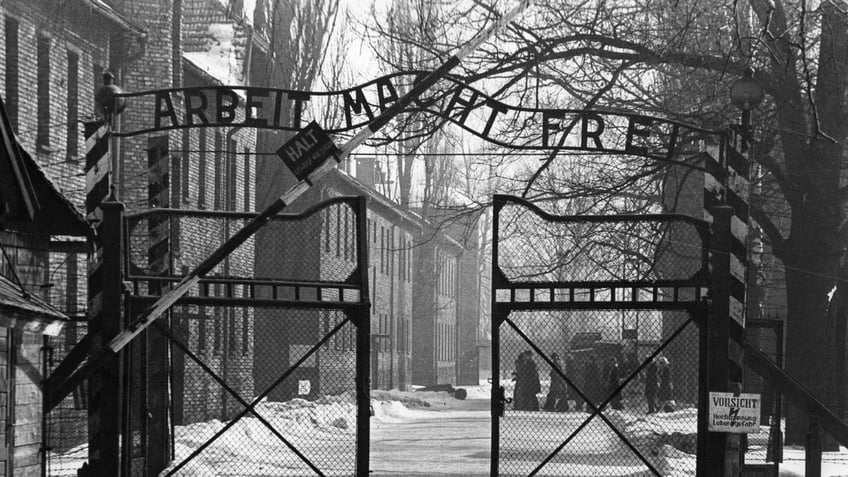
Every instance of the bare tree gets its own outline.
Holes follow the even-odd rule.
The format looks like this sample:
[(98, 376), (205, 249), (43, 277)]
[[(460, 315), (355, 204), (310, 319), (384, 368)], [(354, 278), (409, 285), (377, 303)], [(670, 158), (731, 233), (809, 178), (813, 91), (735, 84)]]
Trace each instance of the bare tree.
[[(257, 33), (268, 41), (268, 50), (265, 57), (251, 65), (251, 76), (262, 79), (265, 83), (258, 86), (299, 91), (311, 91), (322, 74), (329, 44), (337, 23), (339, 4), (338, 0), (258, 0), (254, 14)], [(260, 155), (257, 164), (256, 204), (258, 208), (264, 207), (275, 199), (293, 183), (293, 178), (277, 158)], [(281, 132), (260, 131), (257, 140), (257, 152), (273, 152), (290, 136)], [(284, 108), (282, 115), (283, 124), (290, 124), (295, 113), (294, 108)], [(329, 69), (338, 73), (338, 67)]]
[[(543, 96), (559, 91), (584, 104), (656, 114), (712, 128), (723, 128), (737, 114), (728, 107), (727, 88), (748, 67), (755, 67), (755, 77), (765, 90), (768, 100), (754, 115), (758, 127), (755, 161), (763, 167), (759, 185), (764, 193), (753, 205), (752, 214), (761, 226), (772, 254), (781, 261), (785, 274), (786, 300), (787, 370), (831, 405), (828, 375), (820, 369), (833, 363), (834, 347), (828, 331), (846, 326), (843, 318), (837, 327), (835, 314), (828, 315), (829, 293), (836, 287), (838, 298), (843, 293), (846, 234), (846, 153), (844, 145), (848, 137), (848, 5), (844, 1), (792, 2), (759, 0), (743, 1), (645, 1), (629, 2), (539, 2), (532, 21), (513, 28), (508, 42), (512, 47), (489, 51), (466, 69), (467, 81), (496, 77), (515, 84), (501, 93), (503, 97), (524, 98), (529, 92), (517, 77), (532, 78), (534, 95)], [(797, 418), (790, 423), (789, 442), (797, 442), (803, 435), (803, 419)]]
[[(756, 177), (759, 195), (752, 200), (751, 213), (762, 229), (768, 250), (781, 266), (776, 276), (785, 275), (787, 356), (787, 370), (823, 400), (836, 407), (833, 376), (822, 372), (821, 367), (845, 369), (845, 299), (846, 241), (848, 229), (845, 144), (848, 139), (848, 3), (842, 0), (816, 2), (771, 0), (639, 0), (628, 2), (541, 0), (519, 24), (463, 63), (460, 78), (468, 84), (485, 83), (497, 99), (514, 104), (548, 107), (577, 107), (631, 111), (657, 115), (712, 129), (721, 129), (737, 121), (738, 112), (729, 105), (728, 86), (751, 66), (767, 97), (764, 103), (754, 114), (755, 161), (761, 168)], [(644, 194), (644, 183), (663, 180), (667, 167), (650, 161), (628, 158), (615, 161), (586, 157), (575, 159), (582, 167), (553, 173), (549, 167), (565, 159), (553, 155), (536, 170), (525, 172), (525, 194), (538, 200), (593, 196), (599, 201), (623, 195), (639, 199), (630, 203), (640, 210), (658, 203), (655, 188)], [(454, 38), (417, 36), (380, 31), (395, 41), (403, 41), (433, 56), (442, 56), (460, 43)], [(479, 1), (460, 22), (454, 16), (442, 21), (469, 29), (495, 7)], [(792, 416), (787, 442), (801, 442), (806, 425), (803, 416)], [(522, 138), (524, 124), (511, 130), (517, 140)]]

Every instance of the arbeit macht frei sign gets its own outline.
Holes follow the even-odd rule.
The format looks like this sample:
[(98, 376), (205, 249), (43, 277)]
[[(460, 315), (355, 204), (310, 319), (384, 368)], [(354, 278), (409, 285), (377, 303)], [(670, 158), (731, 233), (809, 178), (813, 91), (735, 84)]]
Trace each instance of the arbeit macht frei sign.
[[(452, 78), (445, 78), (429, 94), (414, 101), (408, 111), (435, 114), (492, 143), (519, 150), (576, 150), (636, 155), (666, 160), (679, 153), (694, 152), (706, 141), (715, 143), (719, 140), (714, 132), (667, 120), (631, 113), (585, 110), (530, 108), (510, 106)], [(399, 99), (426, 72), (403, 72), (384, 76), (361, 85), (340, 91), (318, 92), (238, 86), (216, 86), (173, 89), (121, 94), (130, 100), (131, 109), (139, 109), (153, 120), (147, 125), (135, 123), (138, 128), (116, 132), (115, 136), (128, 136), (158, 131), (202, 126), (215, 127), (238, 127), (299, 131), (314, 121), (327, 133), (343, 133), (365, 127), (369, 121)]]

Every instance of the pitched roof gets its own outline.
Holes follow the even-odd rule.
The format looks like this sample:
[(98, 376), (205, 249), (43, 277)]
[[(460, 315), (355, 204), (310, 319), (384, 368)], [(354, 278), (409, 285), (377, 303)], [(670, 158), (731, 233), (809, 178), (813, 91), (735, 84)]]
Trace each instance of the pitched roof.
[(37, 296), (26, 293), (19, 287), (7, 278), (0, 275), (0, 327), (12, 327), (16, 329), (55, 336), (60, 332), (65, 322), (70, 321), (67, 316), (51, 306)]
[(12, 128), (0, 97), (0, 207), (0, 226), (5, 229), (31, 233), (84, 236), (90, 232), (90, 228), (82, 215), (67, 198), (63, 196), (47, 177), (35, 161), (20, 144)]

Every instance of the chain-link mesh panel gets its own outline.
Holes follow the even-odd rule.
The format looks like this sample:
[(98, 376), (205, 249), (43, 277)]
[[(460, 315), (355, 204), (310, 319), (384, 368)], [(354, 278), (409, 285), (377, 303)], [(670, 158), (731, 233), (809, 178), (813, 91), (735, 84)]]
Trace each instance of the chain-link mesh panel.
[[(84, 243), (67, 242), (71, 246), (75, 245), (81, 250), (76, 252), (57, 252), (51, 251), (49, 256), (51, 275), (48, 301), (74, 320), (65, 324), (58, 336), (45, 336), (46, 357), (46, 368), (48, 377), (52, 373), (86, 334), (89, 328), (84, 320), (86, 312), (87, 264)], [(76, 389), (53, 409), (44, 415), (45, 427), (44, 444), (47, 453), (46, 466), (46, 475), (75, 474), (76, 470), (88, 455), (88, 429), (87, 422), (88, 388), (87, 383)], [(48, 396), (49, 390), (45, 390), (45, 400)]]
[[(694, 475), (697, 442), (699, 330), (686, 312), (656, 311), (545, 310), (512, 312), (500, 326), (500, 378), (507, 398), (511, 399), (499, 421), (501, 475), (528, 475), (536, 471), (541, 475), (574, 476), (655, 475)], [(628, 319), (624, 313), (639, 313), (635, 339), (621, 339), (623, 328)], [(597, 406), (601, 408), (600, 415), (592, 416)]]
[[(76, 471), (88, 457), (88, 427), (87, 423), (88, 403), (88, 387), (85, 383), (78, 387), (44, 417), (46, 422), (44, 444), (48, 450), (46, 475), (76, 475)], [(83, 322), (70, 322), (64, 328), (61, 334), (55, 337), (46, 337), (48, 346), (47, 367), (50, 374), (56, 368), (73, 348), (87, 334), (87, 324)]]
[(173, 412), (175, 427), (175, 461), (163, 475), (354, 475), (356, 462), (356, 407), (355, 388), (356, 328), (347, 313), (339, 310), (205, 306), (176, 306), (173, 311)]
[[(357, 253), (356, 244), (357, 223), (352, 199), (344, 202), (333, 202), (306, 217), (279, 216), (271, 221), (236, 249), (206, 276), (222, 278), (291, 281), (319, 281), (344, 282), (356, 268)], [(161, 220), (162, 214), (170, 218), (171, 250), (178, 251), (172, 258), (175, 275), (182, 275), (193, 269), (244, 226), (254, 215), (245, 213), (201, 212), (162, 209), (131, 217), (127, 221), (128, 250), (130, 274), (134, 276), (158, 275), (150, 270), (152, 236), (149, 227), (150, 220)], [(137, 282), (137, 293), (147, 294), (146, 282)]]
[(694, 223), (680, 219), (642, 219), (632, 218), (600, 221), (587, 218), (571, 218), (565, 222), (543, 217), (523, 203), (505, 203), (499, 214), (497, 263), (507, 280), (526, 282), (639, 280), (686, 280), (705, 269), (702, 233)]

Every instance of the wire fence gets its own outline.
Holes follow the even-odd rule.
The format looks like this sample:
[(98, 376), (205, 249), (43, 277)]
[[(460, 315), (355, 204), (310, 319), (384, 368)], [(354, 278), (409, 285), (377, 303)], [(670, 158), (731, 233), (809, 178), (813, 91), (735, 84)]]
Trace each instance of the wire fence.
[(513, 311), (501, 326), (500, 341), (501, 384), (509, 401), (500, 420), (500, 470), (505, 475), (601, 475), (629, 475), (650, 470), (664, 476), (668, 472), (694, 472), (697, 446), (699, 331), (687, 312), (641, 311), (639, 337), (633, 340), (601, 339), (612, 330), (620, 331), (624, 318), (621, 312), (595, 310), (571, 311)]
[[(146, 330), (121, 353), (124, 379), (121, 433), (122, 474), (131, 475), (236, 475), (355, 475), (359, 458), (357, 419), (363, 409), (356, 392), (359, 333), (369, 333), (368, 326), (361, 327), (364, 274), (365, 267), (359, 244), (365, 242), (364, 208), (360, 198), (339, 198), (326, 201), (299, 214), (283, 214), (272, 219), (258, 234), (243, 243), (150, 328)], [(254, 214), (158, 209), (125, 217), (124, 264), (126, 321), (143, 312), (163, 293), (250, 220)], [(75, 475), (88, 459), (88, 390), (83, 385), (46, 416), (47, 476)], [(67, 327), (65, 335), (49, 341), (48, 368), (51, 372), (88, 333), (84, 322)]]
[(703, 312), (707, 283), (707, 235), (704, 223), (680, 216), (601, 216), (568, 215), (568, 203), (547, 205), (566, 215), (553, 215), (523, 200), (502, 196), (495, 198), (495, 251), (493, 271), (496, 363), (505, 404), (497, 420), (497, 442), (493, 442), (498, 472), (505, 475), (613, 476), (618, 475), (693, 475), (696, 469), (703, 339), (695, 318)]

